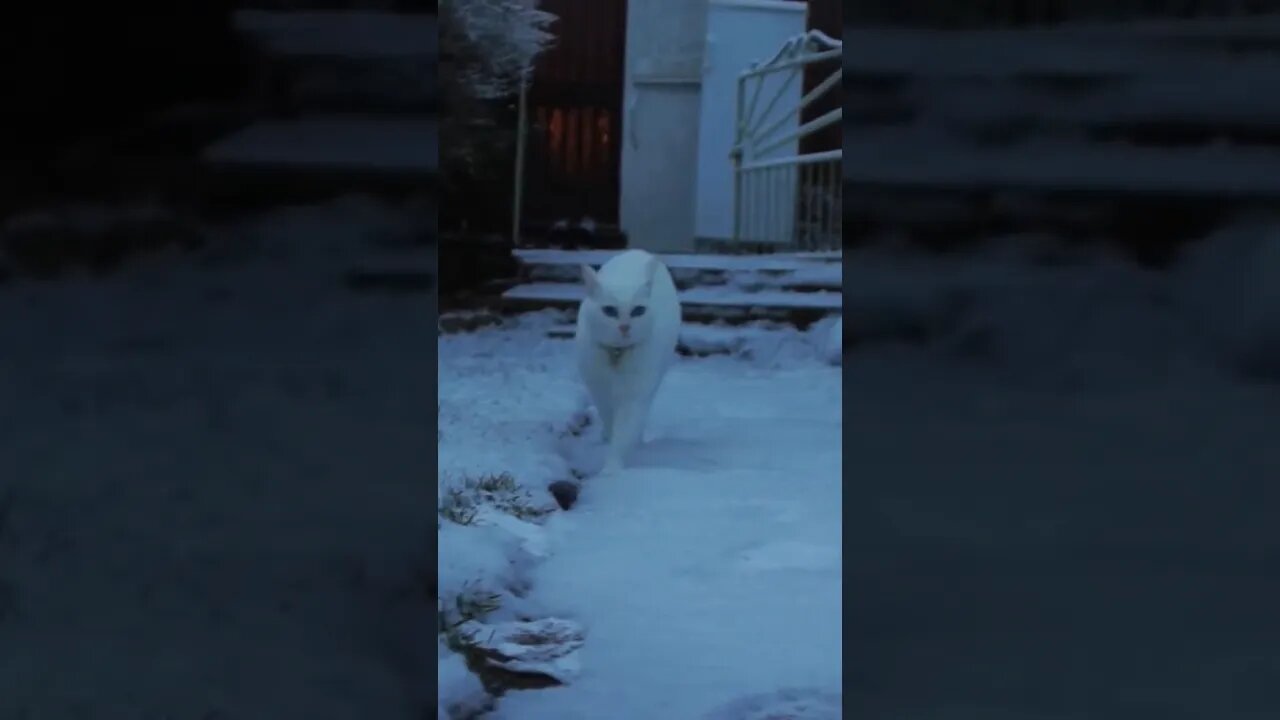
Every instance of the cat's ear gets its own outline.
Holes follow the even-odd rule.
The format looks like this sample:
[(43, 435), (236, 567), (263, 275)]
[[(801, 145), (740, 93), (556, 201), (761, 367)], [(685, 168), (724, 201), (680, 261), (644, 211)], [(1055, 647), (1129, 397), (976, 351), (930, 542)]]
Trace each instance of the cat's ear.
[(655, 277), (660, 264), (660, 262), (657, 257), (651, 256), (646, 265), (646, 281), (651, 283)]
[(586, 291), (587, 296), (594, 299), (598, 297), (600, 292), (600, 286), (598, 277), (595, 271), (588, 265), (582, 263), (581, 268), (583, 281)]
[(650, 295), (660, 262), (656, 257), (650, 257), (645, 266), (645, 279), (641, 286), (639, 295), (646, 298)]

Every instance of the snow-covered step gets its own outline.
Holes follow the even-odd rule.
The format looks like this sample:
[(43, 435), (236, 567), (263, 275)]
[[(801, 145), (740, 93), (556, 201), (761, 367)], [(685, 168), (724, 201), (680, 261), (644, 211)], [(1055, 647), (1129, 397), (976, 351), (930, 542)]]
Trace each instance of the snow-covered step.
[[(682, 290), (705, 287), (754, 292), (769, 290), (807, 292), (816, 291), (840, 292), (842, 286), (843, 269), (840, 252), (763, 255), (663, 254), (659, 256), (670, 269), (677, 287)], [(513, 253), (522, 266), (524, 280), (532, 283), (575, 284), (580, 282), (579, 266), (583, 264), (599, 267), (620, 251), (608, 250), (517, 250)]]
[[(843, 269), (840, 263), (828, 262), (818, 263), (804, 263), (792, 270), (781, 270), (693, 268), (676, 266), (671, 268), (673, 279), (679, 289), (685, 290), (697, 287), (722, 287), (751, 292), (769, 289), (801, 292), (820, 291), (841, 291), (843, 281)], [(525, 281), (540, 283), (578, 283), (582, 280), (579, 264), (550, 264), (522, 263), (522, 276)]]
[[(745, 352), (753, 342), (757, 342), (769, 336), (781, 336), (789, 332), (794, 333), (794, 329), (785, 327), (773, 328), (755, 325), (749, 326), (742, 326), (693, 323), (685, 323), (681, 329), (676, 349), (680, 354), (695, 356), (724, 355), (737, 355)], [(575, 334), (575, 326), (569, 323), (553, 327), (547, 331), (547, 336), (556, 339), (572, 339)]]
[[(838, 269), (843, 255), (838, 251), (807, 253), (784, 253), (764, 255), (685, 254), (658, 254), (659, 258), (671, 269), (782, 272), (805, 270), (834, 263)], [(555, 265), (576, 266), (586, 264), (598, 267), (623, 251), (619, 250), (566, 250), (544, 249), (517, 249), (512, 252), (518, 260), (527, 265)]]
[[(695, 323), (685, 323), (682, 327), (680, 334), (680, 342), (687, 346), (701, 346), (719, 344), (726, 344), (745, 336), (745, 330), (766, 331), (759, 328), (744, 328), (740, 326), (714, 325)], [(549, 337), (560, 339), (572, 338), (575, 334), (575, 325), (571, 323), (566, 323), (554, 327), (546, 332)]]
[[(718, 287), (749, 292), (756, 292), (767, 289), (795, 292), (842, 291), (843, 271), (836, 265), (781, 272), (696, 270), (675, 268), (670, 271), (677, 288), (683, 290), (699, 287)], [(572, 284), (581, 282), (581, 273), (578, 266), (533, 265), (522, 267), (522, 279), (527, 282), (540, 283), (567, 283)]]
[[(842, 309), (841, 292), (813, 292), (803, 293), (774, 290), (755, 292), (746, 292), (728, 288), (710, 287), (697, 287), (679, 293), (681, 302), (686, 308), (695, 306), (747, 310), (759, 308), (766, 310), (838, 312)], [(583, 291), (581, 284), (557, 283), (532, 283), (514, 286), (503, 294), (503, 300), (514, 303), (549, 305), (572, 305), (582, 301)]]
[(434, 177), (438, 168), (438, 127), (436, 118), (429, 115), (404, 117), (398, 116), (318, 115), (291, 120), (268, 120), (253, 124), (214, 143), (204, 151), (203, 158), (214, 166), (283, 171), (333, 171), (423, 179)]

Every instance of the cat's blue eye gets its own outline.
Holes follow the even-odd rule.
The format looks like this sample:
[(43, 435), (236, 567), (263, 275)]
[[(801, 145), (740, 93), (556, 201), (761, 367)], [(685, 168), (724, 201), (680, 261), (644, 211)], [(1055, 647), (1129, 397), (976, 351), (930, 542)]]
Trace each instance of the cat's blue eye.
[(617, 317), (618, 313), (617, 308), (613, 306), (603, 306), (602, 311), (606, 316), (611, 317)]
[(643, 315), (646, 311), (646, 306), (637, 306), (632, 309), (630, 313), (632, 317), (639, 317)]

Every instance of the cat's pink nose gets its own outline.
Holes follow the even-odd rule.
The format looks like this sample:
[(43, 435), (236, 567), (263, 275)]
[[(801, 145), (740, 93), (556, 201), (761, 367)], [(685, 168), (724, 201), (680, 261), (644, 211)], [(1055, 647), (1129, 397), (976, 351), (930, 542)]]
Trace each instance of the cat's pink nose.
[(621, 334), (624, 335), (628, 335), (630, 327), (629, 324), (620, 324), (618, 327)]

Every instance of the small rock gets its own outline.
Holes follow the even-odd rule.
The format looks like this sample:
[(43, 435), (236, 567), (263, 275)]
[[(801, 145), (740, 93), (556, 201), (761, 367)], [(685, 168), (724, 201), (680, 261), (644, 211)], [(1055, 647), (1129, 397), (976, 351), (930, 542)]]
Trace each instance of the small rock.
[(544, 677), (560, 684), (568, 684), (578, 676), (580, 669), (577, 652), (585, 643), (585, 632), (581, 625), (573, 621), (556, 618), (546, 618), (534, 621), (516, 621), (488, 624), (472, 619), (458, 626), (458, 631), (467, 646), (485, 658), (487, 664), (513, 673)]
[(552, 483), (547, 487), (559, 505), (564, 510), (569, 510), (575, 504), (579, 494), (579, 486), (571, 481), (561, 480)]

